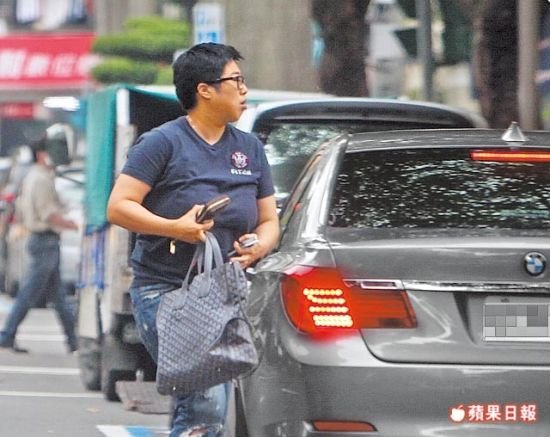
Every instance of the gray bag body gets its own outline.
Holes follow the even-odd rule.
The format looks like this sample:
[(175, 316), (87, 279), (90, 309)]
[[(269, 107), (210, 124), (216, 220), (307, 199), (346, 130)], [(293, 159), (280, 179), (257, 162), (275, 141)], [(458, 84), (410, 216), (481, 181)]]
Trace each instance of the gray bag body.
[[(202, 390), (228, 381), (254, 369), (258, 363), (258, 354), (254, 344), (250, 325), (242, 308), (248, 292), (246, 276), (238, 263), (223, 263), (221, 252), (217, 241), (213, 234), (207, 233), (206, 243), (198, 245), (182, 287), (162, 296), (157, 316), (158, 344), (158, 357), (156, 381), (157, 391), (162, 394), (179, 395)], [(190, 272), (196, 264), (198, 273), (189, 285)]]

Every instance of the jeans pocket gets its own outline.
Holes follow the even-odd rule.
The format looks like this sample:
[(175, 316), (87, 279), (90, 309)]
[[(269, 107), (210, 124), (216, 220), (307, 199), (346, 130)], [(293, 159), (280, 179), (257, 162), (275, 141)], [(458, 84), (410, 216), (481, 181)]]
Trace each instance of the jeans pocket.
[(137, 328), (141, 339), (145, 347), (154, 360), (157, 361), (158, 351), (158, 333), (156, 327), (156, 317), (161, 298), (163, 294), (174, 289), (174, 287), (163, 284), (156, 284), (142, 287), (130, 288), (130, 294), (133, 308), (133, 312)]

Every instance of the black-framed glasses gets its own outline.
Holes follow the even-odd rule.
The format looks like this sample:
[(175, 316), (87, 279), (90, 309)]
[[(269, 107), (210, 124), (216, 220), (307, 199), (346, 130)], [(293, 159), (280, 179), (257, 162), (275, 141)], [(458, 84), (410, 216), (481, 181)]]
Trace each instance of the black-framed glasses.
[(216, 83), (220, 83), (226, 81), (235, 81), (237, 85), (237, 87), (240, 91), (242, 88), (244, 84), (245, 86), (245, 80), (244, 76), (240, 75), (235, 76), (221, 77), (215, 80), (205, 82), (211, 84)]

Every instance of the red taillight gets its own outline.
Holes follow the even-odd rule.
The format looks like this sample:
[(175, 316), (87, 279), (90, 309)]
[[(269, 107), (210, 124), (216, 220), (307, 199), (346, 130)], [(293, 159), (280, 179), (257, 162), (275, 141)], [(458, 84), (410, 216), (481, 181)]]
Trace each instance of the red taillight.
[(550, 152), (522, 150), (523, 151), (513, 150), (475, 150), (470, 152), (470, 156), (472, 160), (479, 161), (506, 162), (520, 162), (543, 163), (550, 163)]
[(338, 271), (334, 269), (303, 266), (297, 266), (287, 271), (282, 283), (282, 294), (284, 306), (291, 323), (299, 330), (308, 333), (318, 333), (337, 330), (372, 328), (416, 328), (416, 319), (406, 292), (402, 290), (387, 290), (363, 289), (359, 287), (347, 287)]

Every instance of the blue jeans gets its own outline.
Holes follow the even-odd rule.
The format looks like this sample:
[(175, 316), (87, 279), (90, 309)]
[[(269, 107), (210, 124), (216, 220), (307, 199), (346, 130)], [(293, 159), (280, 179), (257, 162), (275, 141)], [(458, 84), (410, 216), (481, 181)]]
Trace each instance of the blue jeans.
[(59, 234), (52, 232), (44, 232), (42, 233), (31, 233), (27, 242), (27, 250), (30, 257), (30, 264), (16, 297), (15, 302), (7, 319), (0, 337), (0, 341), (3, 345), (12, 346), (19, 326), (26, 316), (29, 310), (43, 295), (50, 290), (53, 294), (55, 309), (66, 335), (68, 346), (71, 351), (76, 350), (78, 345), (74, 330), (75, 321), (74, 316), (66, 297), (66, 292), (61, 283), (59, 267), (60, 259)]
[[(224, 430), (229, 394), (231, 383), (229, 382), (211, 388), (207, 390), (182, 396), (175, 396), (174, 401), (174, 407), (171, 424), (172, 429), (169, 437), (192, 436), (221, 437), (225, 435)], [(138, 287), (130, 289), (134, 315), (139, 333), (145, 347), (156, 362), (158, 357), (158, 334), (156, 326), (156, 317), (162, 294), (174, 290), (174, 286), (165, 284), (157, 284), (148, 286)]]

